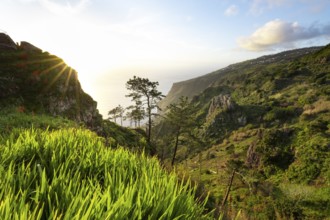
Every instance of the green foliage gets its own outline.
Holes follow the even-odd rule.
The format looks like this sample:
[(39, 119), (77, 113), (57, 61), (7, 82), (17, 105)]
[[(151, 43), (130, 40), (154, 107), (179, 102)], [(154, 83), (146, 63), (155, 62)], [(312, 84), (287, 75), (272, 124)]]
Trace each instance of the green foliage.
[(264, 115), (263, 119), (268, 122), (273, 122), (277, 120), (284, 122), (287, 121), (291, 120), (296, 117), (298, 116), (299, 112), (296, 108), (292, 106), (287, 106), (289, 107), (275, 107)]
[(169, 105), (167, 110), (166, 119), (175, 127), (174, 130), (181, 130), (179, 129), (186, 130), (191, 130), (194, 125), (196, 125), (196, 121), (194, 116), (196, 111), (196, 108), (192, 105), (188, 99), (188, 97), (181, 97), (178, 103)]
[(141, 101), (136, 100), (135, 103), (136, 101), (135, 105), (132, 105), (126, 108), (128, 111), (126, 114), (125, 119), (131, 120), (130, 121), (131, 127), (134, 121), (135, 128), (136, 127), (140, 127), (140, 123), (145, 117), (145, 115), (146, 113)]
[(109, 145), (114, 148), (118, 146), (122, 146), (129, 149), (133, 151), (145, 152), (148, 153), (150, 149), (150, 148), (146, 140), (146, 136), (145, 132), (141, 129), (132, 129), (120, 126), (112, 122), (105, 120), (102, 126), (104, 134), (102, 135), (106, 138), (108, 145)]
[(319, 187), (317, 188), (310, 186), (298, 184), (279, 184), (281, 185), (273, 190), (272, 195), (274, 197), (275, 205), (276, 209), (281, 210), (281, 216), (289, 216), (295, 219), (326, 219), (330, 214), (330, 197), (328, 196), (330, 192), (330, 187)]
[[(136, 106), (146, 106), (146, 108), (145, 112), (148, 119), (148, 123), (147, 138), (148, 143), (152, 142), (151, 141), (151, 137), (152, 121), (153, 110), (157, 109), (159, 108), (157, 104), (157, 102), (161, 100), (164, 96), (163, 97), (162, 93), (157, 90), (158, 82), (152, 82), (148, 79), (146, 78), (142, 78), (134, 76), (133, 79), (129, 79), (126, 84), (126, 88), (131, 91), (127, 96), (127, 97), (131, 97), (133, 102), (135, 102)], [(153, 147), (151, 150), (151, 155), (155, 155), (157, 150)], [(139, 107), (135, 109), (141, 110), (143, 109)]]
[(189, 138), (194, 137), (192, 132), (197, 124), (196, 123), (195, 116), (196, 108), (189, 102), (188, 97), (181, 97), (178, 103), (176, 104), (171, 104), (168, 108), (167, 115), (166, 113), (166, 118), (172, 126), (173, 131), (174, 135), (174, 150), (171, 164), (173, 167), (175, 159), (178, 146), (180, 144), (179, 141), (180, 136), (184, 135), (188, 135)]
[(295, 162), (289, 167), (288, 172), (288, 176), (293, 182), (302, 183), (310, 183), (316, 179), (321, 173), (329, 171), (329, 165), (325, 162), (330, 155), (329, 148), (329, 136), (325, 134), (318, 129), (324, 130), (325, 128), (323, 124), (325, 122), (315, 121), (312, 122), (307, 124), (303, 129), (298, 132), (294, 142), (295, 148)]
[(0, 140), (0, 173), (1, 177), (0, 182), (0, 219), (7, 219), (139, 219), (211, 219), (210, 215), (203, 215), (203, 205), (197, 205), (194, 196), (194, 190), (189, 183), (179, 182), (175, 175), (166, 173), (160, 166), (156, 159), (130, 153), (124, 149), (110, 150), (103, 145), (103, 140), (90, 131), (78, 129), (64, 129), (53, 131), (42, 131), (37, 129), (21, 130), (14, 131)]
[(263, 133), (262, 139), (258, 146), (257, 150), (260, 155), (260, 161), (264, 167), (263, 170), (267, 177), (269, 177), (274, 174), (280, 170), (287, 169), (292, 162), (293, 162), (294, 158), (290, 143), (293, 135), (293, 131), (289, 129), (277, 130), (264, 130)]
[(108, 112), (109, 117), (110, 115), (109, 119), (113, 119), (116, 124), (116, 119), (119, 118), (121, 119), (121, 124), (122, 126), (123, 115), (125, 110), (124, 109), (121, 105), (118, 105), (118, 106), (112, 109)]
[[(227, 212), (222, 214), (230, 217), (235, 211), (242, 210), (243, 218), (264, 219), (326, 219), (330, 216), (329, 212), (330, 150), (330, 104), (329, 100), (330, 82), (330, 44), (324, 47), (300, 49), (263, 57), (231, 65), (215, 72), (197, 78), (174, 84), (163, 104), (174, 100), (176, 104), (180, 96), (184, 95), (189, 97), (193, 105), (198, 108), (196, 121), (200, 122), (203, 129), (198, 129), (197, 136), (205, 144), (190, 143), (188, 148), (196, 150), (180, 152), (184, 157), (177, 164), (180, 170), (197, 181), (201, 181), (214, 195), (220, 201), (225, 192), (228, 181), (228, 172), (235, 167), (237, 172), (229, 198)], [(213, 105), (212, 100), (220, 94), (228, 94), (238, 106), (233, 111), (225, 111), (217, 105)], [(159, 130), (160, 134), (171, 133), (171, 127), (163, 123)]]
[(28, 128), (32, 127), (36, 128), (53, 130), (54, 129), (80, 127), (76, 122), (66, 119), (59, 117), (52, 117), (45, 115), (37, 115), (30, 113), (26, 113), (20, 112), (15, 108), (6, 108), (0, 112), (0, 134), (4, 135), (10, 133), (13, 129), (18, 128)]

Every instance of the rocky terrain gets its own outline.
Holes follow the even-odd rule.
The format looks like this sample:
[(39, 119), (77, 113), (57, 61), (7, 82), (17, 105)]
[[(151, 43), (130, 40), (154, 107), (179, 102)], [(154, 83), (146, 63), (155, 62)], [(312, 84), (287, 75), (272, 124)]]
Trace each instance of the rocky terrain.
[(17, 44), (6, 34), (0, 32), (0, 102), (1, 106), (13, 105), (14, 106), (19, 106), (20, 111), (34, 112), (35, 114), (42, 113), (49, 114), (53, 116), (64, 116), (75, 121), (84, 123), (93, 130), (100, 131), (100, 127), (102, 118), (97, 109), (97, 103), (87, 94), (82, 89), (78, 79), (78, 73), (73, 69), (65, 64), (63, 60), (42, 50), (31, 44), (23, 41)]

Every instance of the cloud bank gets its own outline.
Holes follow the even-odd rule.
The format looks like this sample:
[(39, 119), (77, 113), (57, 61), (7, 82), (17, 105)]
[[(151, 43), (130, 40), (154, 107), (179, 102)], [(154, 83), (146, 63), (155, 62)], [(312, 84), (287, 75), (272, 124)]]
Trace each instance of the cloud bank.
[(238, 45), (242, 48), (253, 51), (262, 51), (273, 50), (277, 48), (286, 47), (295, 43), (295, 42), (326, 36), (330, 37), (330, 25), (324, 26), (314, 24), (308, 27), (304, 27), (298, 24), (298, 22), (289, 22), (283, 21), (279, 19), (275, 19), (266, 23), (266, 24), (259, 28), (251, 35), (247, 37), (242, 37), (237, 40)]

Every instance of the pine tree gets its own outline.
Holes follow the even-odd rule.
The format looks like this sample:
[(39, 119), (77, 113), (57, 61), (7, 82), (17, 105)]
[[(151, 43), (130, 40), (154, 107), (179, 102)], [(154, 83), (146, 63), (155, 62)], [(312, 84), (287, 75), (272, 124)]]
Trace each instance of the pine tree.
[[(126, 88), (131, 91), (127, 96), (127, 97), (131, 97), (133, 102), (137, 105), (147, 106), (145, 108), (145, 114), (148, 119), (147, 130), (147, 140), (150, 145), (151, 140), (152, 118), (152, 117), (156, 113), (153, 111), (158, 109), (157, 102), (161, 100), (164, 97), (161, 92), (157, 90), (158, 82), (152, 82), (148, 79), (146, 78), (142, 78), (134, 76), (133, 79), (129, 79), (129, 80), (126, 84)], [(151, 154), (154, 155), (156, 154), (156, 150), (157, 149), (153, 148), (151, 150)]]
[(168, 108), (168, 113), (166, 114), (166, 118), (170, 123), (173, 126), (175, 139), (174, 148), (171, 165), (173, 166), (174, 164), (180, 137), (181, 135), (186, 134), (190, 135), (189, 131), (193, 130), (193, 127), (196, 126), (195, 113), (196, 109), (194, 107), (189, 101), (187, 97), (182, 96), (181, 98), (180, 96), (179, 102), (175, 104), (171, 104)]

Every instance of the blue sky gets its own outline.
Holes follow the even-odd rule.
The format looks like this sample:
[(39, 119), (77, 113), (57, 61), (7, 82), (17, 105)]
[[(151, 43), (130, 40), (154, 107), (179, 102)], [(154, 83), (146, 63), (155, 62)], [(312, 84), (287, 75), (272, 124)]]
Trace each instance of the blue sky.
[(101, 113), (106, 116), (107, 111), (119, 104), (126, 106), (130, 104), (129, 100), (125, 98), (126, 91), (125, 86), (126, 81), (134, 75), (148, 78), (153, 81), (159, 81), (159, 88), (165, 95), (169, 90), (172, 83), (202, 75), (221, 68), (233, 63), (289, 49), (318, 45), (324, 45), (330, 43), (330, 0), (133, 0), (0, 0), (0, 30), (4, 31), (12, 37), (15, 42), (28, 41), (44, 50), (61, 57), (71, 66), (77, 70), (84, 90), (90, 94), (97, 101)]

